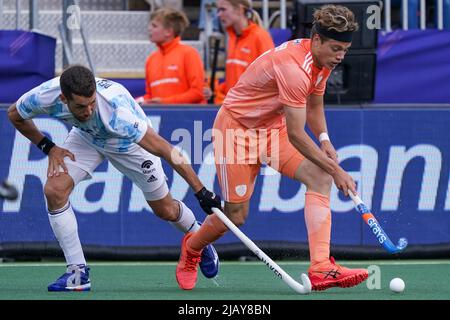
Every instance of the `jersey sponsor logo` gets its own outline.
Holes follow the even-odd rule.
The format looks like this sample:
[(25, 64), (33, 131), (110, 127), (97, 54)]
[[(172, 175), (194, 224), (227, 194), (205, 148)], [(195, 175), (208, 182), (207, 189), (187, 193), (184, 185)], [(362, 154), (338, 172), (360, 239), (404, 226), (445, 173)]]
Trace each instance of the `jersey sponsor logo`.
[(251, 52), (251, 51), (248, 47), (245, 47), (241, 48), (241, 51), (247, 54), (250, 54)]
[(178, 65), (172, 64), (174, 65), (169, 65), (167, 68), (167, 70), (171, 70), (174, 71), (178, 70)]
[(149, 169), (153, 164), (154, 163), (150, 160), (148, 160), (144, 161), (141, 165), (141, 168)]
[(155, 169), (150, 167), (154, 164), (153, 163), (151, 160), (148, 160), (144, 161), (141, 165), (142, 170), (143, 168), (143, 173), (146, 174), (148, 174), (154, 171), (155, 171)]

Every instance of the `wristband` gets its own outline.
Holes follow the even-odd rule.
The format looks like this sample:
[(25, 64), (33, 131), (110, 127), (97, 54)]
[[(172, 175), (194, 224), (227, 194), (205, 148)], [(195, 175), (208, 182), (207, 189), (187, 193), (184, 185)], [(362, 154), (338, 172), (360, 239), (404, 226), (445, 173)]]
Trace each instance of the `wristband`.
[(326, 140), (330, 141), (330, 139), (327, 133), (328, 132), (322, 132), (319, 136), (319, 141), (322, 142)]
[(47, 155), (48, 155), (50, 151), (55, 145), (51, 140), (46, 137), (44, 137), (37, 145), (37, 147)]

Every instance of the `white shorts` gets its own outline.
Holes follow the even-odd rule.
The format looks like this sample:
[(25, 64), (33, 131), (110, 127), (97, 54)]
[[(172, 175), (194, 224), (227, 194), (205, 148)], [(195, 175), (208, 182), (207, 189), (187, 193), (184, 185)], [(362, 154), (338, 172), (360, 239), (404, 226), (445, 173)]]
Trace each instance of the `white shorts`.
[(91, 178), (96, 168), (106, 159), (117, 169), (139, 187), (143, 192), (147, 201), (154, 201), (164, 198), (169, 192), (164, 171), (161, 163), (161, 159), (138, 146), (132, 151), (122, 153), (110, 152), (97, 148), (72, 130), (66, 139), (62, 147), (72, 152), (75, 157), (74, 161), (67, 157), (64, 160), (70, 175), (76, 185), (80, 182)]

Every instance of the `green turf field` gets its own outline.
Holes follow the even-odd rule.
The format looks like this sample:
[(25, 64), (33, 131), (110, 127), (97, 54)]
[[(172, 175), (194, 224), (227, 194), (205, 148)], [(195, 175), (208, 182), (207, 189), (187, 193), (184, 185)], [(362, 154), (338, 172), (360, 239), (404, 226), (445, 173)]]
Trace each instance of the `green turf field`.
[[(199, 280), (195, 289), (191, 291), (183, 291), (178, 288), (175, 278), (175, 262), (104, 262), (90, 263), (92, 288), (91, 292), (50, 293), (46, 290), (47, 285), (61, 275), (65, 269), (64, 263), (0, 263), (0, 300), (145, 300), (308, 300), (312, 299), (329, 300), (443, 300), (450, 300), (450, 260), (390, 260), (388, 261), (338, 261), (343, 265), (350, 267), (367, 267), (374, 264), (380, 268), (380, 289), (369, 289), (365, 282), (356, 287), (344, 289), (334, 288), (321, 292), (313, 292), (308, 295), (300, 295), (291, 290), (284, 282), (277, 278), (265, 265), (258, 261), (246, 262), (222, 262), (219, 276), (214, 280), (206, 279), (199, 272)], [(286, 262), (282, 261), (278, 264), (295, 279), (298, 280), (301, 272), (306, 272), (308, 266), (307, 262)], [(406, 288), (403, 293), (397, 294), (390, 291), (388, 282), (395, 277), (400, 277), (406, 282)], [(368, 280), (371, 284), (376, 286), (376, 279), (372, 273)]]

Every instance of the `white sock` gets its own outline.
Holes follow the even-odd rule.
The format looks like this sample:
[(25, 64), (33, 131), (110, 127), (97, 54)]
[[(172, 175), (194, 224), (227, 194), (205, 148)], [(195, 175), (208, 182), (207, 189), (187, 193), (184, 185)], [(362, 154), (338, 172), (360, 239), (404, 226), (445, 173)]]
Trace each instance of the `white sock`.
[(200, 227), (193, 213), (182, 201), (176, 200), (179, 205), (180, 210), (179, 213), (178, 219), (175, 221), (169, 221), (170, 224), (184, 233), (197, 231)]
[(86, 265), (86, 262), (78, 235), (78, 227), (76, 218), (69, 201), (63, 208), (53, 211), (49, 211), (48, 217), (53, 231), (64, 253), (67, 265), (80, 264)]

